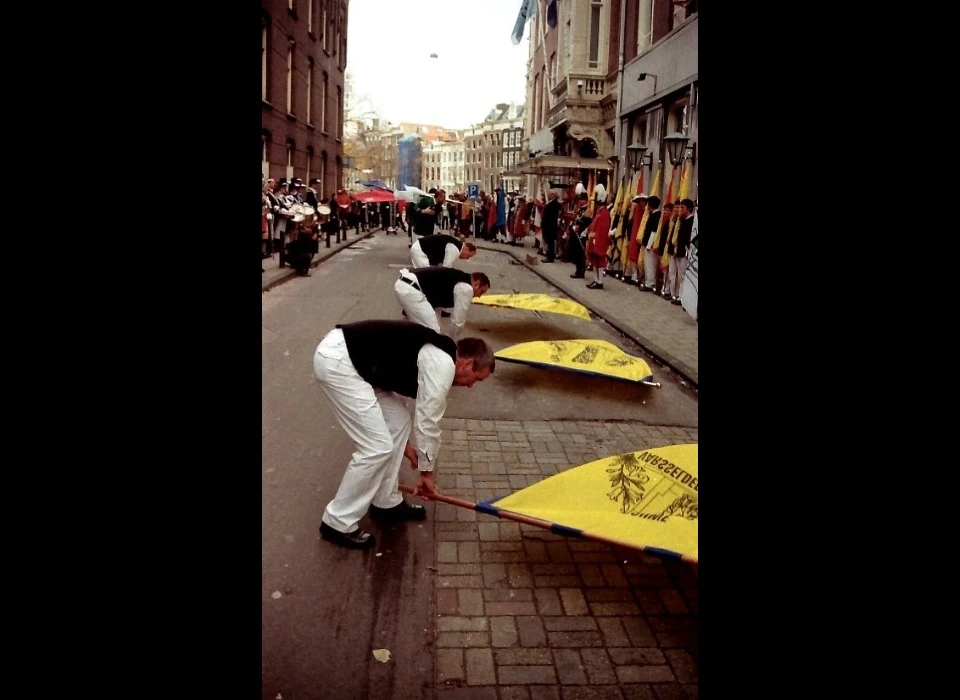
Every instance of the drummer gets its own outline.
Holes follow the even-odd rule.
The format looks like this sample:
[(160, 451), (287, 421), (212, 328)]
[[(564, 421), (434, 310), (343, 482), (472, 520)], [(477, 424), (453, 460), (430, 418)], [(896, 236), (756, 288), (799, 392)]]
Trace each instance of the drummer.
[(304, 185), (302, 180), (298, 178), (291, 183), (291, 195), (296, 203), (304, 204), (303, 192)]

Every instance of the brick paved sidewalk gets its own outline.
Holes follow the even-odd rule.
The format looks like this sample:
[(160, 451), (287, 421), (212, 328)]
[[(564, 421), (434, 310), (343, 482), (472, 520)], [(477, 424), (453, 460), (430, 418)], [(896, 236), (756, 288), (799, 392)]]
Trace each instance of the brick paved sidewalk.
[[(437, 696), (443, 700), (599, 700), (622, 699), (676, 700), (698, 698), (697, 567), (595, 542), (556, 535), (549, 531), (437, 502), (435, 524), (437, 546), (435, 663)], [(608, 423), (607, 435), (599, 439), (595, 422), (500, 421), (444, 419), (444, 462), (438, 470), (438, 486), (444, 494), (476, 502), (503, 497), (563, 470), (603, 457), (650, 447), (698, 441), (697, 429), (653, 427), (634, 422)]]

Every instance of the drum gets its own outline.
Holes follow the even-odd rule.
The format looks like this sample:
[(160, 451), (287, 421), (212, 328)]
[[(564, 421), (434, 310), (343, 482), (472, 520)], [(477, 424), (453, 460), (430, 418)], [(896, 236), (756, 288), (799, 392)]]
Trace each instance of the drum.
[(306, 219), (304, 211), (304, 204), (296, 203), (290, 206), (290, 211), (293, 213), (292, 222), (296, 224), (303, 223)]
[(302, 223), (306, 227), (312, 227), (316, 221), (316, 213), (313, 207), (304, 203), (301, 208), (304, 219)]
[(320, 204), (318, 210), (319, 216), (330, 216), (331, 212), (332, 211), (330, 207), (324, 204)]

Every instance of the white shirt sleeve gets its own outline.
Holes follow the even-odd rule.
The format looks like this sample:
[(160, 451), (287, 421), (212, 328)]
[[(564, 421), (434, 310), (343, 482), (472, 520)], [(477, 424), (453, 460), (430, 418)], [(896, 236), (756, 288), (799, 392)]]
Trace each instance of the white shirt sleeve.
[(418, 392), (415, 404), (413, 434), (412, 442), (418, 451), (419, 471), (433, 471), (441, 441), (441, 432), (439, 424), (445, 412), (447, 395), (452, 385), (455, 374), (455, 364), (448, 353), (427, 342), (418, 353)]
[(455, 340), (459, 339), (465, 324), (469, 310), (473, 302), (473, 286), (464, 282), (459, 282), (453, 287), (454, 303), (453, 310), (451, 314), (451, 322), (454, 327), (450, 336)]
[(458, 259), (461, 251), (452, 243), (446, 243), (444, 258), (441, 264), (446, 267), (453, 267), (454, 262)]

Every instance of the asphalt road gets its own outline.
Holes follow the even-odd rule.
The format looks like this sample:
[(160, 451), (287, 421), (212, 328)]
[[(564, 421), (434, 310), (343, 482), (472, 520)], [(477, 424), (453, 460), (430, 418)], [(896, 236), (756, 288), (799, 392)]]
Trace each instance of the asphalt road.
[[(354, 448), (332, 416), (312, 374), (312, 356), (319, 341), (336, 323), (372, 318), (400, 318), (400, 309), (392, 290), (400, 267), (411, 267), (406, 237), (376, 234), (322, 263), (309, 278), (296, 278), (263, 294), (262, 309), (262, 698), (289, 700), (304, 698), (432, 698), (433, 660), (430, 567), (434, 566), (433, 520), (378, 531), (377, 555), (367, 556), (331, 545), (319, 539), (320, 514), (335, 492)], [(494, 376), (472, 387), (451, 389), (446, 417), (513, 420), (561, 420), (628, 421), (664, 425), (697, 426), (697, 396), (668, 373), (654, 372), (662, 388), (635, 386), (606, 379), (498, 362)], [(601, 338), (641, 356), (642, 351), (601, 321), (547, 314), (540, 318), (528, 311), (473, 306), (465, 334), (484, 338), (496, 350), (511, 344), (540, 339)], [(471, 260), (457, 262), (461, 270), (486, 272), (492, 281), (491, 293), (534, 292), (558, 295), (558, 290), (505, 255), (482, 250)], [(372, 653), (379, 649), (390, 650), (390, 663), (380, 663)], [(404, 462), (401, 482), (410, 484), (416, 479)], [(444, 468), (442, 449), (437, 469)], [(435, 504), (427, 504), (430, 517)]]

